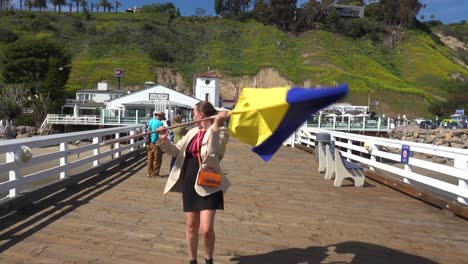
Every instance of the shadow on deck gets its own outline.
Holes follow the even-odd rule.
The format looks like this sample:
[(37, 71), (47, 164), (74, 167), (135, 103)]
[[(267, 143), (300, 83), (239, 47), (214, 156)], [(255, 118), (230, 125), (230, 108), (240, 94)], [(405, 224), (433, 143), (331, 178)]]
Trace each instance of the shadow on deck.
[[(251, 153), (248, 146), (232, 138), (222, 165), (233, 185), (225, 197), (225, 211), (217, 212), (216, 227), (217, 242), (215, 252), (216, 263), (239, 263), (244, 264), (271, 263), (275, 264), (312, 263), (465, 263), (468, 256), (468, 222), (369, 180), (364, 188), (356, 188), (350, 183), (340, 188), (333, 187), (332, 181), (325, 180), (319, 174), (313, 156), (298, 149), (282, 148), (268, 164)], [(145, 178), (145, 160), (140, 158), (112, 168), (105, 173), (97, 175), (68, 190), (55, 194), (28, 211), (19, 212), (2, 218), (0, 224), (0, 263), (188, 263), (185, 259), (184, 219), (180, 194), (161, 195), (166, 178)], [(164, 155), (162, 172), (167, 172), (170, 159)], [(199, 259), (203, 259), (203, 242), (199, 248)]]

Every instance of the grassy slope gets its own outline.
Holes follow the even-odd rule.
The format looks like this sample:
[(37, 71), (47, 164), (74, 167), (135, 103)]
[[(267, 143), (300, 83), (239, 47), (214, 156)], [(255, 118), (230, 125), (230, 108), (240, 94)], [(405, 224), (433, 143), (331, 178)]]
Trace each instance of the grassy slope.
[[(177, 70), (190, 84), (193, 73), (204, 71), (209, 67), (231, 75), (255, 75), (261, 68), (272, 67), (277, 69), (286, 77), (299, 85), (309, 79), (316, 85), (331, 85), (337, 83), (348, 83), (352, 91), (346, 100), (356, 104), (367, 105), (367, 93), (372, 90), (372, 99), (381, 101), (383, 110), (397, 112), (412, 112), (416, 115), (425, 114), (427, 103), (424, 98), (433, 100), (433, 96), (444, 96), (443, 85), (451, 72), (459, 72), (468, 77), (468, 71), (453, 62), (450, 51), (423, 32), (412, 30), (406, 32), (403, 42), (398, 48), (390, 52), (383, 51), (366, 38), (354, 39), (323, 31), (312, 31), (296, 36), (282, 32), (276, 28), (253, 21), (243, 23), (215, 18), (196, 20), (186, 18), (178, 19), (168, 27), (167, 18), (145, 14), (106, 13), (94, 14), (90, 21), (79, 15), (25, 13), (18, 15), (11, 15), (0, 17), (0, 27), (7, 27), (25, 38), (55, 38), (64, 44), (74, 56), (72, 73), (68, 85), (70, 91), (95, 87), (98, 81), (107, 80), (113, 88), (117, 86), (117, 81), (112, 74), (114, 68), (121, 67), (126, 68), (126, 75), (122, 82), (124, 86), (141, 86), (145, 80), (155, 80), (151, 70), (155, 66), (165, 66)], [(167, 64), (150, 58), (147, 52), (154, 46), (166, 44), (172, 45), (177, 41), (179, 46), (175, 45), (177, 59), (172, 63)], [(1, 43), (0, 48), (6, 45)]]

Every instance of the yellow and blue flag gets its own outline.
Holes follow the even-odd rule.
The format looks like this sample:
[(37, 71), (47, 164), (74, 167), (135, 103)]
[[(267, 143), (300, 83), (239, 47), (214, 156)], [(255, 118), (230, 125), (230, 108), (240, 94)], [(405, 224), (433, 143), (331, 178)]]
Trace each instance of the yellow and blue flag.
[(231, 112), (228, 128), (231, 134), (242, 141), (247, 143), (253, 146), (252, 150), (260, 156), (265, 161), (270, 160), (275, 153), (286, 139), (315, 112), (326, 106), (335, 102), (341, 98), (348, 92), (348, 85), (340, 85), (336, 87), (326, 88), (310, 88), (290, 87), (268, 88), (243, 88), (235, 107)]

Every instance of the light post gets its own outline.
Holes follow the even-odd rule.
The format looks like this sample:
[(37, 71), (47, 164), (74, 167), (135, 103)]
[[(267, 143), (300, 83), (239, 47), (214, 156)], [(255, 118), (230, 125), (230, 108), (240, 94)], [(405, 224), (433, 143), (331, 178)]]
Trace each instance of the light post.
[(372, 90), (371, 89), (368, 93), (368, 110), (370, 113), (370, 97), (371, 93), (375, 92)]

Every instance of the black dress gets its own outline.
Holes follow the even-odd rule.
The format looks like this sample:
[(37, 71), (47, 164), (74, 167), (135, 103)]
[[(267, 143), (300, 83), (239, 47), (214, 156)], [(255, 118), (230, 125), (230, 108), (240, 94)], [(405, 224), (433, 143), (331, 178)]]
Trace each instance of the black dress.
[[(223, 192), (221, 191), (212, 194), (204, 197), (197, 194), (194, 187), (195, 186), (196, 178), (198, 173), (199, 165), (198, 157), (193, 155), (189, 147), (187, 147), (185, 160), (183, 168), (184, 172), (182, 182), (183, 212), (195, 212), (205, 210), (224, 210), (224, 205)], [(189, 145), (189, 146), (193, 143), (193, 139)]]

